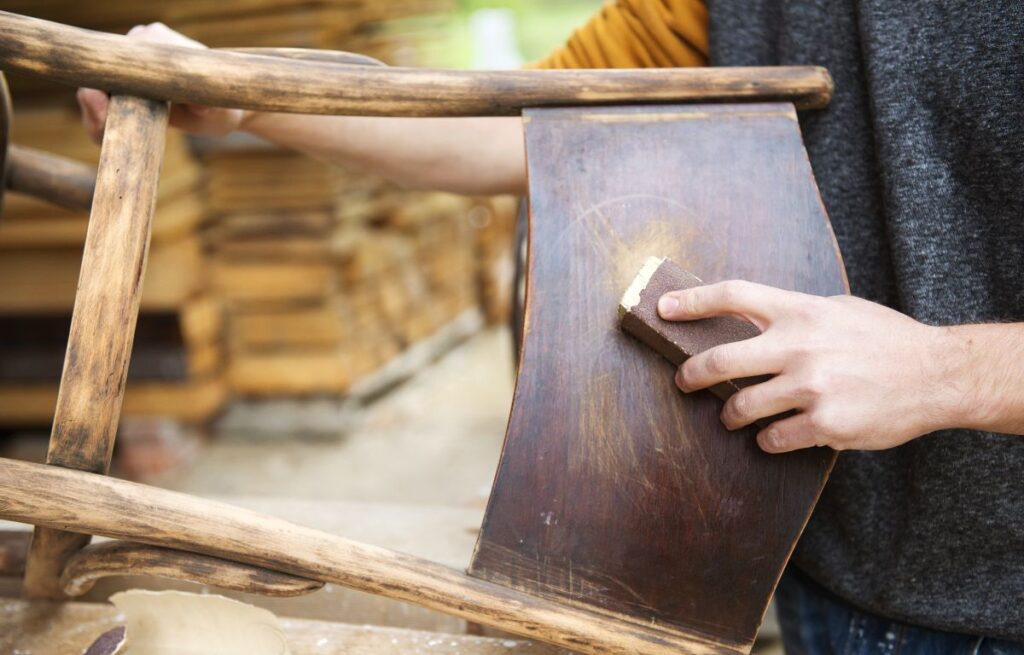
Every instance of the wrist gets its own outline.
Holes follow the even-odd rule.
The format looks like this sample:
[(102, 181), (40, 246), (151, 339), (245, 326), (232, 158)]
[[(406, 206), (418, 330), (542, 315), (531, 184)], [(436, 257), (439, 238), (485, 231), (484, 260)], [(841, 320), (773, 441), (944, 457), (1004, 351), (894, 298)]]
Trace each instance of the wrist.
[(932, 328), (939, 331), (942, 345), (937, 355), (937, 366), (940, 371), (940, 408), (941, 424), (934, 429), (957, 428), (985, 429), (991, 420), (997, 395), (984, 374), (986, 367), (984, 347), (974, 325)]
[(930, 338), (924, 341), (927, 345), (925, 350), (926, 370), (924, 382), (921, 386), (922, 415), (924, 422), (923, 433), (964, 426), (972, 420), (971, 411), (974, 386), (971, 380), (971, 355), (968, 342), (956, 327), (944, 327), (926, 326)]

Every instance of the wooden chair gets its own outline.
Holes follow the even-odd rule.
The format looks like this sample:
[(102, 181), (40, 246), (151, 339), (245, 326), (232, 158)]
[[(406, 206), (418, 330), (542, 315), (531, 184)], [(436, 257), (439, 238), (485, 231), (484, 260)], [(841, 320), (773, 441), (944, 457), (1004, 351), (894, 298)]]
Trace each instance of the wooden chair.
[[(91, 217), (46, 466), (0, 459), (0, 517), (37, 526), (27, 555), (24, 588), (30, 598), (64, 598), (81, 593), (98, 577), (128, 572), (170, 577), (277, 595), (299, 594), (330, 582), (430, 607), (467, 619), (585, 653), (748, 653), (775, 585), (827, 477), (835, 455), (825, 448), (769, 457), (757, 448), (750, 429), (730, 434), (719, 423), (720, 401), (709, 394), (680, 395), (672, 385), (672, 366), (617, 329), (617, 299), (648, 255), (669, 256), (709, 281), (736, 277), (823, 295), (847, 291), (841, 261), (802, 145), (796, 111), (826, 106), (832, 81), (820, 68), (469, 72), (367, 67), (350, 55), (288, 51), (217, 52), (148, 44), (0, 12), (0, 65), (72, 85), (107, 89), (112, 97), (93, 195), (90, 178), (42, 157), (8, 157), (7, 185), (78, 205), (91, 202)], [(336, 537), (227, 505), (107, 477), (137, 313), (170, 101), (303, 113), (421, 116), (521, 115), (524, 119), (528, 160), (530, 221), (527, 296), (519, 374), (506, 440), (469, 574), (403, 554)], [(116, 540), (90, 545), (90, 534)]]

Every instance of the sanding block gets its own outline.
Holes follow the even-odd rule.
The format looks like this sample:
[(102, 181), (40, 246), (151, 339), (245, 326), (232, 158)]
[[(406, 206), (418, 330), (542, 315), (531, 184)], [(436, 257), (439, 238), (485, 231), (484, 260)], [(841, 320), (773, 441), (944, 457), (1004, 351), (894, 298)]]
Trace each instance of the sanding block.
[[(719, 345), (752, 338), (761, 334), (760, 330), (747, 320), (732, 315), (688, 321), (668, 321), (661, 318), (658, 312), (658, 301), (664, 293), (705, 285), (702, 280), (666, 258), (649, 257), (620, 300), (619, 311), (621, 328), (647, 345), (678, 367), (692, 356)], [(767, 380), (771, 376), (758, 376), (725, 381), (708, 389), (725, 401), (739, 389)]]

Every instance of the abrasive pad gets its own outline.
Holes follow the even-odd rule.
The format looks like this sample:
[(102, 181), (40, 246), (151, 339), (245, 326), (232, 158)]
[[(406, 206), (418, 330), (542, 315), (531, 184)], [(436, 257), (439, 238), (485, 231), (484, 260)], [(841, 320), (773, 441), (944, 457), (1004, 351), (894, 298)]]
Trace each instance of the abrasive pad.
[[(760, 330), (747, 320), (732, 315), (687, 321), (668, 321), (661, 318), (658, 312), (658, 301), (664, 293), (705, 285), (703, 281), (670, 260), (650, 256), (646, 261), (620, 301), (619, 310), (621, 328), (641, 341), (678, 367), (690, 357), (718, 345), (752, 338), (761, 334)], [(758, 376), (725, 381), (708, 389), (721, 399), (726, 400), (740, 389), (766, 380), (771, 376)]]

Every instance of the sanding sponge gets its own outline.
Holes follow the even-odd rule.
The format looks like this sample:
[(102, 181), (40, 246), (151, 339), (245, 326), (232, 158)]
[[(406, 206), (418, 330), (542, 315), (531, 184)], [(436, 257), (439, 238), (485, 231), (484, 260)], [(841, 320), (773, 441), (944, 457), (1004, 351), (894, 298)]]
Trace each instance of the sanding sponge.
[[(620, 301), (619, 312), (621, 328), (647, 345), (678, 367), (690, 357), (718, 345), (747, 339), (761, 335), (760, 330), (750, 322), (734, 316), (726, 316), (688, 321), (666, 321), (660, 317), (657, 307), (660, 297), (667, 292), (687, 289), (705, 284), (699, 278), (667, 259), (652, 257), (647, 259)], [(764, 381), (771, 376), (760, 376), (726, 381), (709, 388), (716, 395), (724, 401), (741, 388)]]

